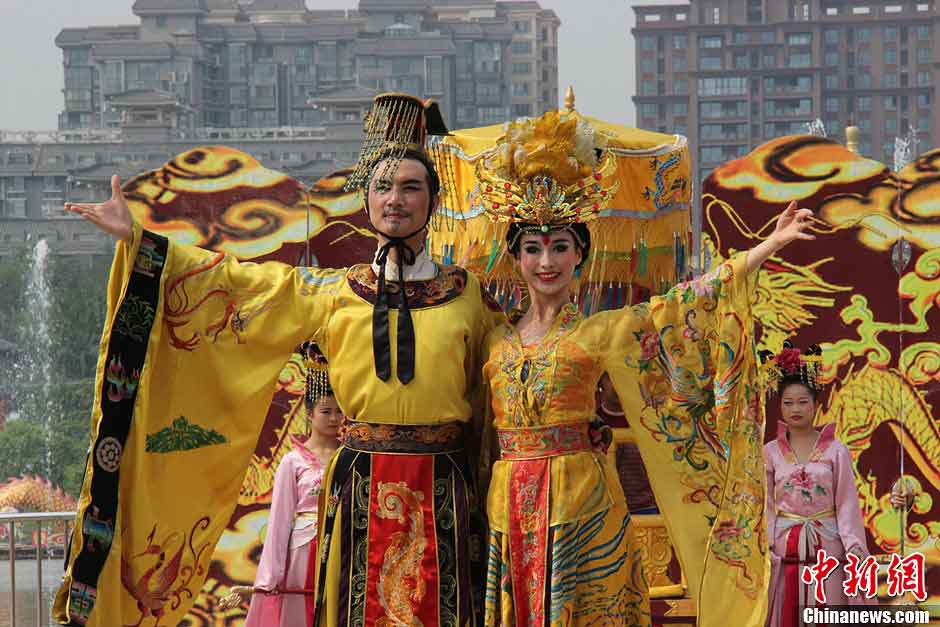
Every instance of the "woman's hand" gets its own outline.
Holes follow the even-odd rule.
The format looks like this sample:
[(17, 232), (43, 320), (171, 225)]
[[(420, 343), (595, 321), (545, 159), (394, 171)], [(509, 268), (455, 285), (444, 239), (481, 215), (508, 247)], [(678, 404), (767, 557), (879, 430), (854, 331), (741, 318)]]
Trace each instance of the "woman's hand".
[(815, 235), (807, 232), (813, 212), (808, 209), (799, 209), (795, 201), (789, 204), (786, 210), (780, 214), (773, 232), (767, 239), (748, 251), (747, 255), (747, 270), (749, 274), (760, 267), (765, 260), (787, 245), (796, 240), (815, 240)]
[(123, 194), (119, 177), (115, 174), (111, 179), (112, 197), (103, 203), (92, 204), (84, 203), (66, 203), (64, 207), (66, 211), (76, 214), (90, 222), (103, 231), (121, 240), (130, 241), (132, 237), (133, 219)]

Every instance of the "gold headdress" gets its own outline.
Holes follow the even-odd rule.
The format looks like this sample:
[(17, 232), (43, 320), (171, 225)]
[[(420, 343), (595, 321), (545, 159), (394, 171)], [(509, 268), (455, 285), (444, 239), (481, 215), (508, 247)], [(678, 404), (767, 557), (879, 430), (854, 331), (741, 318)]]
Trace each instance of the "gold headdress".
[(499, 222), (522, 223), (535, 226), (543, 232), (594, 219), (609, 203), (620, 186), (616, 179), (616, 161), (606, 149), (606, 141), (587, 120), (560, 111), (549, 111), (538, 118), (518, 120), (510, 123), (491, 155), (478, 161), (476, 168), (481, 203), (491, 220)]
[(790, 341), (785, 341), (780, 351), (775, 355), (769, 350), (760, 351), (760, 356), (762, 363), (759, 369), (759, 378), (764, 384), (768, 390), (776, 391), (782, 381), (788, 378), (796, 378), (812, 390), (817, 391), (821, 388), (817, 379), (822, 351), (818, 345), (812, 345), (804, 351), (794, 347)]
[(367, 184), (373, 168), (380, 158), (392, 161), (391, 170), (409, 149), (424, 153), (427, 135), (446, 135), (448, 131), (436, 102), (422, 100), (406, 94), (386, 93), (375, 97), (371, 109), (364, 120), (364, 140), (359, 159), (352, 174), (347, 179), (346, 190), (363, 189)]
[(300, 347), (304, 356), (305, 374), (306, 379), (304, 399), (306, 406), (311, 407), (321, 398), (333, 394), (328, 372), (328, 362), (318, 346), (313, 341), (307, 341)]

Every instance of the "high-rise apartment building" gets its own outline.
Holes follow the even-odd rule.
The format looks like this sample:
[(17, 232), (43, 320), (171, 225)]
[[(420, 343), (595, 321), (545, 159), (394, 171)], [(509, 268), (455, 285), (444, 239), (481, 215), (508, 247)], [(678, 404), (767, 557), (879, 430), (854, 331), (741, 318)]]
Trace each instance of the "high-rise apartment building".
[(78, 254), (110, 250), (109, 238), (60, 209), (65, 201), (85, 202), (107, 197), (110, 174), (128, 175), (156, 168), (174, 155), (198, 145), (225, 144), (248, 152), (266, 165), (308, 183), (337, 168), (353, 164), (358, 156), (363, 118), (379, 91), (401, 91), (438, 100), (451, 129), (498, 123), (514, 117), (537, 115), (558, 105), (557, 15), (532, 1), (458, 0), (360, 0), (357, 11), (309, 11), (302, 0), (136, 0), (132, 9), (141, 22), (137, 25), (64, 29), (55, 41), (62, 50), (65, 73), (64, 106), (56, 132), (0, 132), (0, 260), (26, 241), (45, 237), (57, 252)]
[(136, 0), (132, 12), (141, 19), (139, 25), (64, 29), (56, 39), (65, 64), (65, 107), (59, 119), (59, 129), (116, 127), (120, 122), (117, 101), (130, 92), (146, 91), (179, 103), (179, 123), (185, 127), (245, 127), (316, 126), (324, 119), (320, 109), (311, 99), (334, 90), (360, 86), (383, 91), (400, 91), (439, 100), (450, 127), (464, 127), (501, 122), (512, 116), (535, 115), (558, 105), (557, 30), (561, 20), (534, 1), (458, 0), (360, 0), (357, 11), (306, 10), (304, 0)]
[(697, 0), (688, 5), (636, 6), (636, 121), (641, 127), (685, 134), (693, 145), (700, 181), (720, 163), (748, 153), (750, 149), (774, 137), (807, 132), (807, 124), (820, 118), (829, 136), (841, 138), (847, 124), (859, 126), (862, 154), (892, 164), (895, 138), (915, 130), (922, 149), (938, 145), (940, 122), (934, 108), (937, 98), (939, 47), (933, 43), (940, 17), (934, 0)]

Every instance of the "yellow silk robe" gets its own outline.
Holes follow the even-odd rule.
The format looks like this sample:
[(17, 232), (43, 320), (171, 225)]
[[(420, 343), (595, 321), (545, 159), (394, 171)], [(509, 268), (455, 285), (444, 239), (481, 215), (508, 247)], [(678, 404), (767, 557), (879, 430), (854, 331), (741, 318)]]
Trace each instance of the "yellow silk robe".
[[(386, 383), (375, 377), (372, 353), (372, 305), (368, 299), (371, 269), (363, 265), (344, 270), (292, 267), (278, 263), (241, 263), (225, 255), (167, 241), (134, 225), (132, 241), (118, 243), (108, 288), (108, 309), (97, 372), (92, 442), (63, 584), (55, 597), (54, 614), (59, 621), (107, 627), (124, 624), (177, 624), (201, 590), (213, 549), (230, 518), (275, 387), (276, 378), (295, 347), (312, 338), (329, 358), (331, 380), (340, 406), (351, 419), (382, 423), (434, 424), (471, 419), (471, 391), (480, 371), (479, 349), (485, 334), (502, 316), (487, 306), (476, 277), (452, 268), (439, 268), (443, 280), (432, 283), (437, 292), (424, 295), (437, 305), (411, 309), (416, 337), (415, 378), (405, 387), (393, 377)], [(396, 329), (397, 311), (389, 311), (390, 329)], [(396, 355), (395, 333), (390, 354)]]
[[(750, 382), (755, 367), (744, 254), (714, 272), (640, 305), (583, 317), (572, 304), (562, 309), (548, 333), (537, 345), (523, 346), (513, 326), (503, 325), (487, 336), (484, 378), (490, 390), (493, 425), (503, 437), (524, 439), (534, 426), (587, 424), (595, 417), (595, 386), (605, 371), (609, 374), (631, 424), (655, 494), (694, 594), (701, 588), (700, 624), (759, 625), (765, 610), (766, 556), (762, 518), (762, 430), (744, 410), (756, 397)], [(546, 480), (532, 480), (539, 467), (528, 460), (500, 460), (493, 467), (487, 502), (491, 533), (486, 598), (486, 625), (522, 625), (532, 620), (532, 607), (541, 613), (535, 620), (556, 626), (650, 623), (647, 592), (617, 471), (605, 455), (583, 450), (549, 457)], [(523, 531), (541, 527), (542, 535), (535, 541)], [(523, 536), (514, 550), (510, 541), (515, 530)], [(519, 568), (522, 563), (540, 565), (535, 569)], [(711, 612), (716, 603), (723, 607), (720, 613)], [(526, 582), (512, 581), (515, 572)], [(530, 516), (545, 518), (534, 524)], [(520, 502), (518, 490), (527, 492)]]

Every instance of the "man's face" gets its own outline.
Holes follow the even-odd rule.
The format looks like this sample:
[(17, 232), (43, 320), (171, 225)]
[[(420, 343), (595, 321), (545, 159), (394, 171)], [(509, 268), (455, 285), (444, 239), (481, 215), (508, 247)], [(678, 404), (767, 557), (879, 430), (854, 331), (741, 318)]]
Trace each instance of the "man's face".
[(384, 160), (376, 166), (368, 190), (368, 205), (370, 221), (377, 230), (391, 237), (404, 237), (412, 235), (427, 223), (430, 199), (427, 170), (423, 164), (413, 159), (403, 159), (394, 168), (394, 163)]

